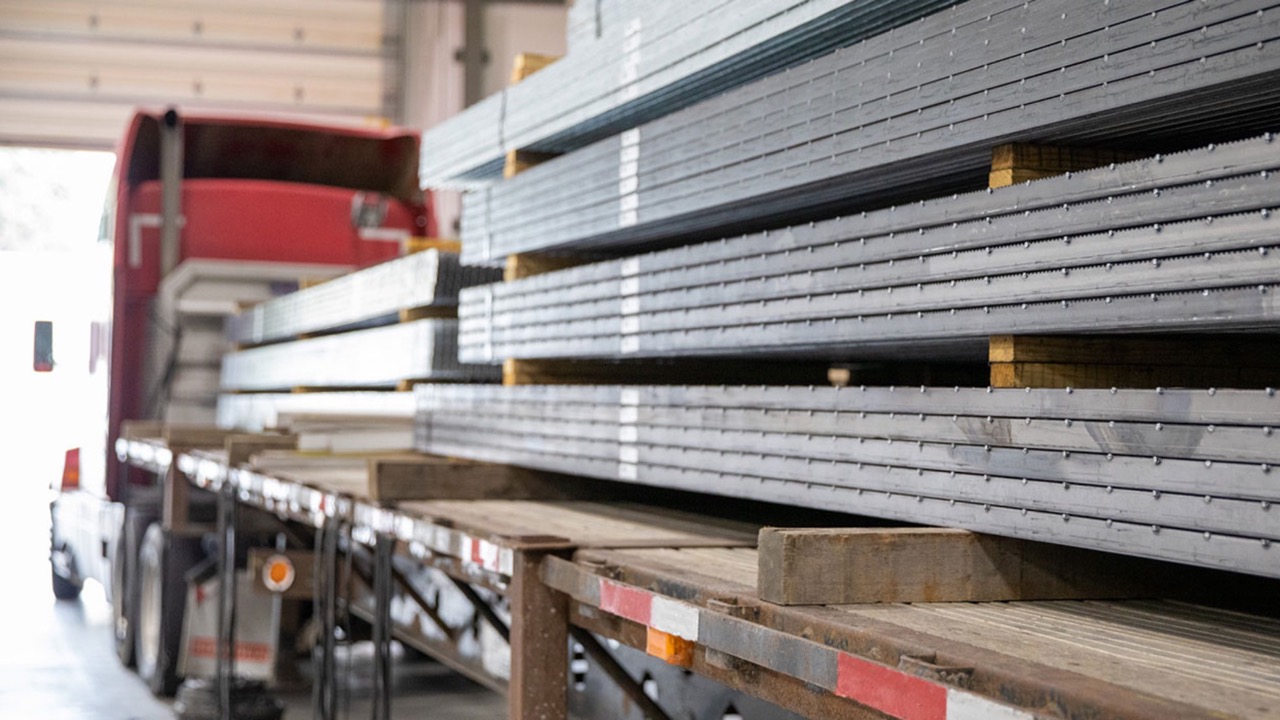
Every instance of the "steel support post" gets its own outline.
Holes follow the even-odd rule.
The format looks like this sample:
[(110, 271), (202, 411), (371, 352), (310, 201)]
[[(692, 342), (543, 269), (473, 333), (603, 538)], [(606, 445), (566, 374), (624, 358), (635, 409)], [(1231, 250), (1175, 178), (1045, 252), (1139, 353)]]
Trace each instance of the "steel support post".
[(516, 550), (509, 596), (511, 607), (511, 664), (508, 717), (524, 720), (566, 720), (569, 655), (568, 597), (543, 584), (540, 575), (541, 562), (549, 554), (541, 550)]
[[(235, 570), (235, 557), (237, 518), (237, 502), (235, 485), (225, 481), (218, 489), (217, 502), (217, 526), (219, 542), (218, 573), (218, 647), (216, 661), (216, 682), (219, 716), (222, 720), (232, 720), (232, 694), (235, 670), (236, 583)], [(171, 467), (170, 472), (175, 473), (177, 469)]]
[(338, 571), (338, 546), (340, 531), (340, 520), (327, 517), (316, 533), (315, 569), (314, 573), (315, 615), (321, 623), (320, 641), (318, 652), (314, 657), (313, 714), (317, 720), (335, 720), (337, 713), (337, 690), (335, 660), (336, 644)]
[(391, 604), (394, 597), (395, 581), (393, 563), (396, 539), (390, 535), (379, 533), (375, 539), (373, 562), (374, 613), (372, 626), (372, 640), (374, 655), (373, 696), (372, 720), (390, 720), (392, 691), (391, 664), (392, 623), (391, 616)]

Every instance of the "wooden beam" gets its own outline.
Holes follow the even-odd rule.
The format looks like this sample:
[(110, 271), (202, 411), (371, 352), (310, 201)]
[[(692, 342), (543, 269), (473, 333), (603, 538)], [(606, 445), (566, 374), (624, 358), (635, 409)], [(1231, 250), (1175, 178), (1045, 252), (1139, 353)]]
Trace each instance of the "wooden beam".
[(420, 307), (402, 309), (398, 311), (399, 323), (406, 323), (424, 319), (447, 318), (457, 318), (457, 306), (422, 306)]
[(180, 449), (215, 448), (222, 448), (227, 437), (237, 432), (223, 428), (196, 426), (176, 426), (168, 425), (163, 428), (162, 436), (167, 446), (177, 454)]
[(558, 500), (581, 499), (592, 494), (590, 488), (599, 484), (588, 480), (539, 472), (505, 465), (457, 460), (441, 457), (423, 456), (419, 458), (373, 458), (369, 460), (369, 498), (382, 502), (425, 500), (476, 500), (495, 499), (518, 500)]
[(1224, 336), (1018, 336), (1002, 335), (989, 338), (990, 384), (994, 387), (1074, 387), (1085, 388), (1128, 387), (1213, 387), (1259, 388), (1280, 385), (1280, 338), (1242, 335)]
[(875, 603), (994, 601), (1137, 597), (1170, 587), (1178, 571), (1167, 564), (1105, 553), (944, 528), (859, 528), (803, 529), (763, 528), (759, 536), (758, 594), (762, 600), (782, 605), (829, 605)]
[(508, 359), (503, 363), (503, 385), (595, 384), (719, 384), (788, 385), (822, 385), (827, 383), (829, 365), (821, 362), (792, 362), (701, 359), (684, 359), (653, 361), (621, 361)]
[(127, 420), (122, 423), (120, 433), (120, 437), (127, 439), (156, 438), (162, 437), (164, 430), (164, 424), (158, 421)]
[(1104, 166), (1112, 163), (1129, 161), (1143, 157), (1144, 153), (1110, 149), (1070, 147), (1027, 143), (1010, 143), (993, 148), (991, 170), (989, 176), (989, 187), (998, 188), (1033, 180)]
[(560, 59), (560, 56), (532, 53), (519, 53), (514, 57), (510, 82), (511, 86), (516, 84)]
[[(179, 472), (175, 462), (170, 464), (162, 479), (161, 518), (162, 526), (171, 533), (185, 534), (190, 524), (190, 499), (192, 488), (186, 477)], [(174, 453), (175, 459), (180, 450), (171, 448)]]
[(455, 254), (461, 252), (461, 244), (459, 240), (427, 237), (412, 237), (405, 240), (404, 254), (411, 254), (428, 250), (434, 250)]
[(248, 462), (252, 456), (266, 450), (294, 450), (297, 445), (297, 437), (293, 435), (267, 434), (233, 434), (226, 437), (224, 446), (227, 453), (227, 467), (236, 467)]
[(590, 257), (555, 255), (536, 253), (521, 253), (507, 256), (504, 271), (504, 281), (509, 282), (590, 262), (595, 258)]

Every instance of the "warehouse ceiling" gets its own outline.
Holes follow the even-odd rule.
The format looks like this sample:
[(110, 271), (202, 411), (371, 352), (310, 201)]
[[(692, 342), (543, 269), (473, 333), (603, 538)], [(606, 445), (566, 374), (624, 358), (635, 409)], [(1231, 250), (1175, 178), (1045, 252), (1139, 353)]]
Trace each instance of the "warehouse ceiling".
[(358, 124), (377, 124), (399, 115), (399, 39), (395, 36), (402, 0), (23, 0), (0, 0), (0, 144), (111, 149), (134, 106), (175, 106), (188, 111), (266, 114)]

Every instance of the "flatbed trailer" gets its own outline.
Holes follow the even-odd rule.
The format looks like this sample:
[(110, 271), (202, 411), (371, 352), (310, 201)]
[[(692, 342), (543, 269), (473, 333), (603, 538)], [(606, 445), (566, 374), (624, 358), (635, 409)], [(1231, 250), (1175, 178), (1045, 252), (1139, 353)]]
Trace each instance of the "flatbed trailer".
[[(166, 457), (198, 488), (233, 487), (240, 502), (319, 529), (336, 522), (345, 527), (352, 552), (367, 552), (387, 541), (411, 575), (432, 573), (487, 600), (489, 611), (477, 606), (476, 617), (507, 629), (510, 672), (503, 678), (481, 660), (465, 659), (456, 642), (433, 640), (398, 624), (395, 635), (483, 684), (508, 692), (511, 717), (568, 717), (575, 695), (568, 640), (587, 633), (611, 653), (626, 653), (615, 694), (620, 701), (655, 677), (634, 661), (639, 652), (800, 717), (933, 718), (1266, 718), (1280, 715), (1280, 623), (1269, 617), (1189, 602), (1152, 599), (784, 606), (758, 599), (756, 526), (693, 513), (607, 501), (479, 499), (452, 499), (447, 474), (424, 471), (415, 493), (435, 499), (377, 501), (369, 497), (380, 462), (440, 468), (450, 462), (428, 456), (351, 459), (274, 451), (230, 465), (226, 448), (173, 452), (159, 439), (134, 439), (116, 446), (122, 461), (153, 469)], [(683, 697), (657, 683), (655, 703), (670, 717), (724, 718), (734, 694), (716, 711), (667, 705), (662, 699)], [(380, 611), (368, 593), (351, 606), (371, 618)]]

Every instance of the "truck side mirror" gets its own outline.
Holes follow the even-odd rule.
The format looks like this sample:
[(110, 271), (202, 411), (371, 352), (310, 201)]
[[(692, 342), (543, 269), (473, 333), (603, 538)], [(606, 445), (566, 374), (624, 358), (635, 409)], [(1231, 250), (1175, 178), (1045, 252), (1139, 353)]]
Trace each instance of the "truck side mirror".
[(33, 368), (35, 372), (51, 372), (54, 366), (52, 338), (53, 324), (49, 321), (36, 321), (34, 327), (34, 351)]

